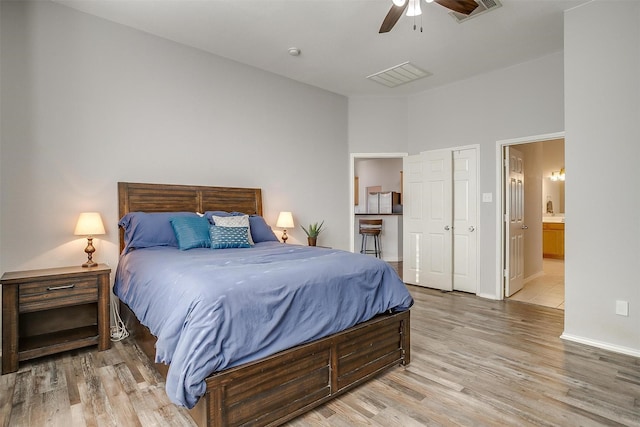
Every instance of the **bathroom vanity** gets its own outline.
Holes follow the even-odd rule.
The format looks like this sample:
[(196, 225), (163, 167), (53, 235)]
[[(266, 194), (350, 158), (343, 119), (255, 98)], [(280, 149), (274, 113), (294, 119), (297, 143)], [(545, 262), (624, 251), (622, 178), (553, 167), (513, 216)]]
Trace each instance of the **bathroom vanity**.
[(544, 217), (542, 230), (543, 236), (543, 258), (564, 259), (564, 236), (565, 228), (564, 217)]

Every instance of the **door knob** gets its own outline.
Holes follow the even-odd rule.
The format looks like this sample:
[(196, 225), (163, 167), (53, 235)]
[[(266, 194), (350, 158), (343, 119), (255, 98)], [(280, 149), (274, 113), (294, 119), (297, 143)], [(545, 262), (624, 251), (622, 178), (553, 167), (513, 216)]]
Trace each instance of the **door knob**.
[(522, 224), (521, 229), (525, 230), (529, 228), (527, 227), (529, 226), (523, 225)]
[(469, 232), (473, 232), (475, 230), (474, 226), (469, 226)]
[(450, 226), (446, 225), (445, 227), (444, 225), (444, 230), (449, 231), (450, 230)]

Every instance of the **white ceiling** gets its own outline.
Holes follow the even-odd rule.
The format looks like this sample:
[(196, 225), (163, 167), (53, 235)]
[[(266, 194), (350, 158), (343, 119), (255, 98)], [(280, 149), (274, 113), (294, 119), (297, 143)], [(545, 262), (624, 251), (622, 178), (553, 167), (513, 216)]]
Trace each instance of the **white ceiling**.
[[(422, 24), (424, 31), (420, 32), (420, 16), (416, 20), (418, 31), (413, 31), (413, 18), (402, 16), (391, 32), (379, 35), (378, 30), (391, 5), (390, 0), (58, 0), (52, 1), (162, 37), (343, 95), (376, 95), (405, 96), (493, 70), (528, 61), (563, 49), (563, 11), (586, 3), (590, 0), (501, 0), (502, 6), (460, 24), (453, 19), (445, 8), (435, 3), (422, 4)], [(406, 61), (410, 61), (434, 75), (390, 89), (365, 77)], [(301, 56), (294, 57), (287, 54), (290, 46), (301, 49)]]

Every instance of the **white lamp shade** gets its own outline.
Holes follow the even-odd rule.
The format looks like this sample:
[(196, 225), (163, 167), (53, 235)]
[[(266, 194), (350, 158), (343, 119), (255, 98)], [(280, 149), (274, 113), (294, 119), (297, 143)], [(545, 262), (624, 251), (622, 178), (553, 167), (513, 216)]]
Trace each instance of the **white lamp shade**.
[(81, 213), (78, 219), (76, 227), (74, 233), (76, 235), (88, 236), (99, 235), (105, 234), (105, 230), (101, 218), (100, 214), (96, 212), (87, 212), (85, 213)]
[(292, 214), (291, 212), (280, 212), (280, 213), (277, 220), (276, 227), (281, 228), (288, 228), (290, 229), (294, 227), (294, 223), (293, 219)]

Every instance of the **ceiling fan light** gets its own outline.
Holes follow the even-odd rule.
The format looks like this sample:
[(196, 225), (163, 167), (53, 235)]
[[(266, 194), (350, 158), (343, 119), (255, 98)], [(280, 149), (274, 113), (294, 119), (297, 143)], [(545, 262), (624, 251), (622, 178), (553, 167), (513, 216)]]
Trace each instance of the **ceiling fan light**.
[(421, 8), (420, 5), (420, 0), (408, 0), (409, 4), (407, 10), (406, 16), (418, 16), (422, 14)]
[(425, 0), (426, 3), (431, 3), (435, 0)]
[(393, 4), (396, 6), (401, 7), (405, 4), (407, 0), (392, 0)]

